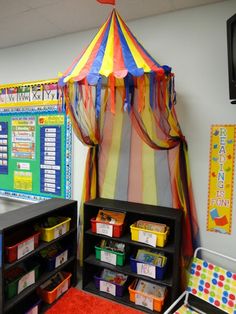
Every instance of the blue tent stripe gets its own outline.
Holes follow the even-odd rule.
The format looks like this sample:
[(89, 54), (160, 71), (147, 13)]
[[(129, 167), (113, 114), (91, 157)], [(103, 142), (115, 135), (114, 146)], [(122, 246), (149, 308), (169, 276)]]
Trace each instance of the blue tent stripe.
[(123, 54), (124, 62), (127, 69), (131, 74), (135, 76), (139, 76), (143, 74), (145, 72), (141, 69), (138, 69), (135, 61), (129, 48), (127, 43), (120, 26), (117, 16), (115, 16), (117, 25), (118, 27), (118, 31)]

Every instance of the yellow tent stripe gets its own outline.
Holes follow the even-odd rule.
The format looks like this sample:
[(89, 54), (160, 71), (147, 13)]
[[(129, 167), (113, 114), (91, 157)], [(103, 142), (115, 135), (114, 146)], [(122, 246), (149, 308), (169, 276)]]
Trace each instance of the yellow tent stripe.
[(71, 74), (66, 77), (65, 76), (64, 82), (66, 82), (70, 80), (72, 78), (78, 76), (81, 70), (87, 62), (96, 44), (105, 28), (106, 28), (109, 21), (109, 19), (108, 19), (101, 28), (96, 35), (90, 44), (81, 58), (76, 66), (71, 73)]
[(122, 127), (123, 121), (123, 117), (124, 115), (121, 109), (122, 103), (122, 99), (119, 94), (120, 93), (117, 93), (116, 102), (116, 109), (117, 107), (116, 113), (113, 117), (114, 121), (112, 133), (112, 142), (109, 151), (109, 156), (102, 190), (101, 197), (108, 198), (114, 198), (115, 194), (116, 182), (118, 167), (119, 163), (120, 153), (121, 140), (123, 125)]
[(113, 68), (113, 64), (114, 46), (114, 15), (113, 13), (112, 18), (111, 25), (109, 30), (108, 39), (104, 56), (101, 68), (99, 72), (100, 72), (100, 74), (105, 76), (108, 77), (111, 72), (112, 74)]
[[(151, 148), (145, 143), (143, 143), (143, 153), (142, 164), (143, 170), (142, 168), (143, 176), (143, 203), (146, 203), (155, 205), (157, 204), (156, 173), (152, 170), (156, 168), (155, 163), (155, 150)], [(153, 130), (152, 115), (150, 111), (151, 110), (152, 110), (149, 104), (148, 105), (149, 97), (149, 88), (146, 89), (146, 93), (145, 101), (146, 103), (142, 113), (142, 116), (145, 122), (145, 125), (147, 129), (148, 134), (153, 134)]]
[(132, 40), (129, 35), (125, 29), (119, 16), (117, 15), (122, 32), (125, 38), (130, 50), (138, 68), (143, 68), (145, 72), (150, 72), (151, 69), (150, 68), (146, 63), (145, 61), (135, 46)]

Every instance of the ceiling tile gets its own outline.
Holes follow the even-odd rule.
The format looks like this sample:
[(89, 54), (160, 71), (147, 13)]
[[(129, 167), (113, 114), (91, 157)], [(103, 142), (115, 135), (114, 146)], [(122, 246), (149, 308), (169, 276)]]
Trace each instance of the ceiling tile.
[(23, 1), (25, 0), (16, 0), (18, 1), (12, 0), (0, 0), (0, 18), (1, 20), (7, 18), (12, 18), (16, 15), (20, 13), (22, 13), (30, 9), (30, 7)]
[[(113, 8), (111, 5), (103, 5), (94, 0), (0, 0), (0, 48), (4, 48), (29, 42), (80, 31), (97, 28), (103, 24)], [(226, 0), (117, 0), (116, 8), (124, 20), (128, 21), (165, 13), (170, 11), (207, 4), (223, 1)]]
[[(16, 45), (40, 39), (45, 38), (56, 36), (60, 33), (58, 29), (53, 25), (49, 22), (45, 20), (35, 12), (22, 12), (24, 13), (17, 14), (14, 18), (14, 23), (9, 19), (6, 21), (0, 21), (0, 48), (6, 47), (8, 45)], [(18, 25), (18, 28), (15, 26)]]
[(51, 5), (54, 4), (56, 4), (60, 2), (66, 2), (63, 0), (22, 0), (26, 5), (32, 8), (38, 8)]
[(193, 7), (209, 4), (223, 1), (221, 0), (188, 0), (170, 0), (170, 3), (171, 1), (175, 10), (180, 9), (188, 8)]

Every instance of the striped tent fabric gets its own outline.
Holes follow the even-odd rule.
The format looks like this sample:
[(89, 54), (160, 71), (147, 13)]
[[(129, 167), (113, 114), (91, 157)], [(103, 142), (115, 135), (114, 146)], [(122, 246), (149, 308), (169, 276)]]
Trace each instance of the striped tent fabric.
[(91, 85), (97, 84), (100, 76), (108, 77), (112, 74), (116, 78), (125, 78), (128, 73), (135, 77), (139, 77), (146, 73), (156, 72), (160, 76), (164, 75), (165, 71), (171, 71), (167, 65), (163, 67), (155, 60), (151, 56), (144, 48), (131, 32), (116, 10), (114, 9), (108, 19), (102, 26), (87, 48), (74, 62), (65, 72), (61, 77), (60, 82), (62, 85), (70, 81), (80, 81), (86, 78)]
[[(64, 99), (67, 113), (71, 119), (74, 131), (79, 140), (89, 147), (86, 165), (83, 192), (83, 202), (97, 196), (178, 208), (184, 211), (185, 222), (183, 226), (183, 245), (182, 252), (186, 260), (192, 255), (194, 246), (198, 233), (198, 226), (195, 206), (193, 197), (187, 150), (187, 143), (179, 125), (175, 110), (176, 97), (174, 76), (169, 66), (159, 64), (147, 51), (132, 33), (115, 9), (101, 27), (88, 46), (74, 61), (70, 67), (61, 75), (59, 81)], [(81, 210), (81, 220), (83, 219)]]

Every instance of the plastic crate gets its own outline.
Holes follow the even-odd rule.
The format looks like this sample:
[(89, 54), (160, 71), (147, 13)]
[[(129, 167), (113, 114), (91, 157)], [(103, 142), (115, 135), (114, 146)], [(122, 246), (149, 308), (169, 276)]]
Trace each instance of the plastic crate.
[[(153, 310), (158, 311), (156, 312), (161, 312), (164, 304), (166, 295), (162, 298), (157, 298), (147, 294), (141, 292), (134, 289), (136, 282), (136, 280), (134, 280), (128, 288), (129, 292), (129, 297), (131, 302), (136, 303), (137, 297), (137, 295), (143, 298), (144, 303), (143, 304), (144, 307), (147, 307), (147, 298), (151, 300), (153, 303)], [(137, 304), (142, 306), (142, 301)]]
[(45, 303), (50, 304), (54, 302), (57, 299), (65, 292), (69, 289), (70, 284), (70, 280), (72, 275), (71, 273), (63, 272), (60, 273), (63, 275), (64, 279), (58, 286), (51, 291), (47, 291), (43, 286), (45, 285), (43, 283), (37, 290), (37, 292)]
[(135, 222), (134, 224), (130, 225), (131, 235), (131, 240), (149, 244), (148, 242), (140, 240), (140, 232), (147, 234), (149, 233), (155, 235), (156, 237), (156, 246), (160, 247), (164, 247), (167, 242), (168, 237), (169, 233), (169, 228), (168, 226), (166, 232), (162, 233), (163, 232), (158, 232), (145, 229), (136, 227), (136, 226)]
[(24, 230), (20, 232), (22, 233), (14, 233), (14, 235), (6, 239), (5, 253), (5, 257), (7, 262), (11, 263), (17, 260), (26, 255), (30, 252), (32, 251), (39, 246), (39, 240), (40, 232), (36, 232), (31, 230), (29, 231)]
[(154, 273), (155, 277), (153, 276), (153, 272), (147, 271), (146, 275), (145, 273), (145, 269), (142, 273), (139, 274), (149, 277), (150, 277), (154, 279), (163, 280), (165, 272), (167, 267), (167, 263), (166, 262), (164, 266), (156, 266), (151, 264), (140, 262), (142, 261), (137, 260), (133, 257), (131, 255), (130, 259), (130, 263), (132, 272), (137, 273), (138, 273), (138, 268), (137, 264), (142, 264), (150, 266), (152, 266), (155, 268), (155, 272)]
[[(101, 278), (101, 273), (100, 273), (96, 275), (95, 274), (94, 279), (96, 288), (100, 291), (104, 292), (106, 292), (115, 296), (122, 297), (126, 288), (127, 288), (126, 284), (122, 285), (116, 284), (117, 283), (112, 283)], [(107, 290), (105, 291), (102, 289), (101, 288), (101, 284), (103, 284), (107, 285)]]
[(107, 236), (114, 237), (118, 238), (122, 236), (124, 229), (124, 223), (122, 224), (112, 224), (108, 222), (101, 222), (96, 220), (96, 218), (93, 218), (89, 221), (91, 221), (91, 225), (92, 231), (93, 233), (102, 234)]
[[(116, 262), (115, 265), (123, 266), (125, 261), (125, 253), (116, 252), (111, 250), (106, 249), (96, 246), (95, 247), (95, 252), (96, 258), (97, 260), (101, 260), (102, 251), (103, 252), (104, 252), (112, 254), (116, 256), (115, 258)], [(109, 261), (109, 257), (105, 262), (112, 264), (114, 263), (110, 262)]]
[(46, 270), (47, 271), (51, 271), (55, 269), (66, 262), (71, 255), (71, 248), (69, 247), (67, 248), (62, 248), (53, 256), (51, 257), (47, 257), (43, 258), (42, 256), (42, 262)]
[(70, 223), (71, 219), (70, 217), (60, 217), (61, 222), (52, 227), (46, 228), (42, 227), (40, 228), (41, 236), (41, 240), (48, 242), (52, 241), (52, 240), (56, 239), (62, 235), (69, 231), (70, 227)]
[[(11, 272), (14, 271), (14, 268), (8, 271), (6, 275), (5, 281), (6, 283), (5, 287), (6, 299), (10, 299), (19, 294), (25, 289), (32, 284), (36, 282), (39, 277), (39, 272), (40, 264), (31, 263), (31, 267), (29, 263), (29, 265), (25, 267), (23, 265), (16, 268), (16, 269), (20, 269), (23, 271), (13, 279), (7, 280), (8, 279), (6, 278), (11, 276)], [(31, 272), (35, 272), (32, 275)]]
[(40, 306), (42, 301), (39, 299), (31, 305), (30, 306), (26, 311), (26, 312), (23, 313), (25, 314), (33, 314), (40, 313)]

